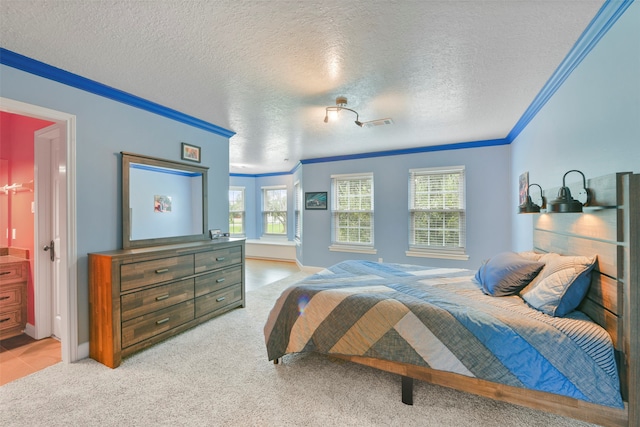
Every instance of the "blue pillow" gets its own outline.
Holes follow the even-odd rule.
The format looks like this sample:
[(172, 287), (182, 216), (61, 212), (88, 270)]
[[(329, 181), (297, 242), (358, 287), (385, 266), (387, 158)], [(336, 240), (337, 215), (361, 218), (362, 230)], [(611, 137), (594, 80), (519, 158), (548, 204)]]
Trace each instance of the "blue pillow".
[(503, 252), (491, 258), (483, 265), (479, 269), (475, 277), (482, 287), (483, 293), (494, 296), (504, 296), (513, 295), (517, 293), (533, 280), (544, 266), (544, 263), (525, 259), (517, 254), (512, 252)]
[(564, 256), (557, 254), (546, 254), (539, 260), (545, 262), (545, 267), (530, 289), (521, 296), (529, 305), (547, 314), (558, 317), (564, 316), (577, 308), (587, 293), (591, 280), (591, 272), (598, 257), (572, 256)]

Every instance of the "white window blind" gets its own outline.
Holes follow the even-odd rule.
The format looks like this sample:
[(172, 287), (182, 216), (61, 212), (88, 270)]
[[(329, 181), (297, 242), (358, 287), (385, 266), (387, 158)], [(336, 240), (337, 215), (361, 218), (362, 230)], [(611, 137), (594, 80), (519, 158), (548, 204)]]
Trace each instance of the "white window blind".
[(287, 231), (287, 193), (286, 186), (279, 186), (275, 187), (263, 187), (263, 234), (268, 235), (286, 235)]
[(229, 187), (229, 231), (232, 236), (245, 236), (245, 187)]
[(374, 207), (373, 173), (353, 175), (332, 175), (332, 240), (334, 245), (368, 246), (373, 248), (374, 238), (374, 225), (373, 221)]
[(464, 166), (457, 167), (422, 169), (413, 169), (409, 171), (409, 241), (410, 251), (407, 255), (418, 255), (415, 251), (423, 254), (447, 257), (447, 253), (454, 258), (458, 255), (464, 255), (466, 246), (465, 219), (465, 183)]

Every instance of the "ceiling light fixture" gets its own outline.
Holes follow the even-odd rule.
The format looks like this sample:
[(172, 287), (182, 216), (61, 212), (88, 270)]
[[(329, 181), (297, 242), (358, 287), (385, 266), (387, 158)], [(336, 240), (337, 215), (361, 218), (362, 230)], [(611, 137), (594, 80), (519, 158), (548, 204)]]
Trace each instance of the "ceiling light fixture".
[(355, 124), (362, 128), (363, 123), (359, 121), (359, 114), (354, 110), (346, 107), (347, 103), (347, 98), (341, 96), (336, 98), (336, 106), (326, 107), (324, 122), (327, 123), (331, 115), (331, 121), (337, 119), (338, 113), (342, 110), (347, 110), (356, 114)]

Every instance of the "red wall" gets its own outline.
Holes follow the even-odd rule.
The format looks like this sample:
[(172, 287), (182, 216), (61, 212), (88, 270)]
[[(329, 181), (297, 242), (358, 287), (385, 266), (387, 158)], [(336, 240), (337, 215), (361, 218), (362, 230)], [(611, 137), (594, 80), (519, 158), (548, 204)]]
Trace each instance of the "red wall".
[[(4, 112), (0, 112), (0, 159), (7, 160), (7, 168), (8, 182), (0, 182), (0, 186), (16, 183), (28, 183), (34, 180), (34, 132), (54, 123), (46, 121)], [(3, 237), (0, 242), (14, 248), (29, 249), (30, 275), (28, 286), (28, 301), (27, 322), (33, 325), (35, 321), (34, 306), (34, 289), (33, 282), (34, 272), (33, 267), (35, 218), (31, 210), (34, 199), (34, 191), (22, 191), (14, 194), (5, 195), (0, 193), (3, 199), (0, 208), (4, 209), (0, 213), (4, 218), (2, 224), (6, 223), (9, 230), (8, 239), (5, 239), (5, 229), (0, 230)], [(16, 238), (12, 239), (12, 229), (16, 229)], [(0, 177), (6, 175), (2, 173)]]

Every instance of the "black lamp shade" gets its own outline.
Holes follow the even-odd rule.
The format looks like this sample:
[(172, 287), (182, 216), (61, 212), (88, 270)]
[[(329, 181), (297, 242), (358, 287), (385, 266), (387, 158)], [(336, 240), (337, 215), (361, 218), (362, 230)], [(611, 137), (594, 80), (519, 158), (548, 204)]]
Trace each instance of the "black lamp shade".
[(518, 210), (518, 214), (540, 213), (541, 207), (534, 203), (531, 198), (530, 193), (530, 188), (533, 186), (539, 187), (542, 201), (542, 208), (546, 208), (546, 204), (542, 188), (539, 184), (532, 183), (527, 186), (526, 194), (527, 194), (525, 203), (519, 205)]
[(527, 201), (523, 204), (519, 205), (519, 212), (517, 212), (521, 214), (526, 213), (539, 213), (540, 211), (540, 206), (539, 206), (532, 202), (531, 196), (527, 196)]
[(549, 211), (557, 213), (578, 213), (583, 211), (583, 206), (581, 202), (577, 200), (572, 198), (571, 193), (569, 187), (564, 186), (559, 189), (558, 197), (549, 203)]

